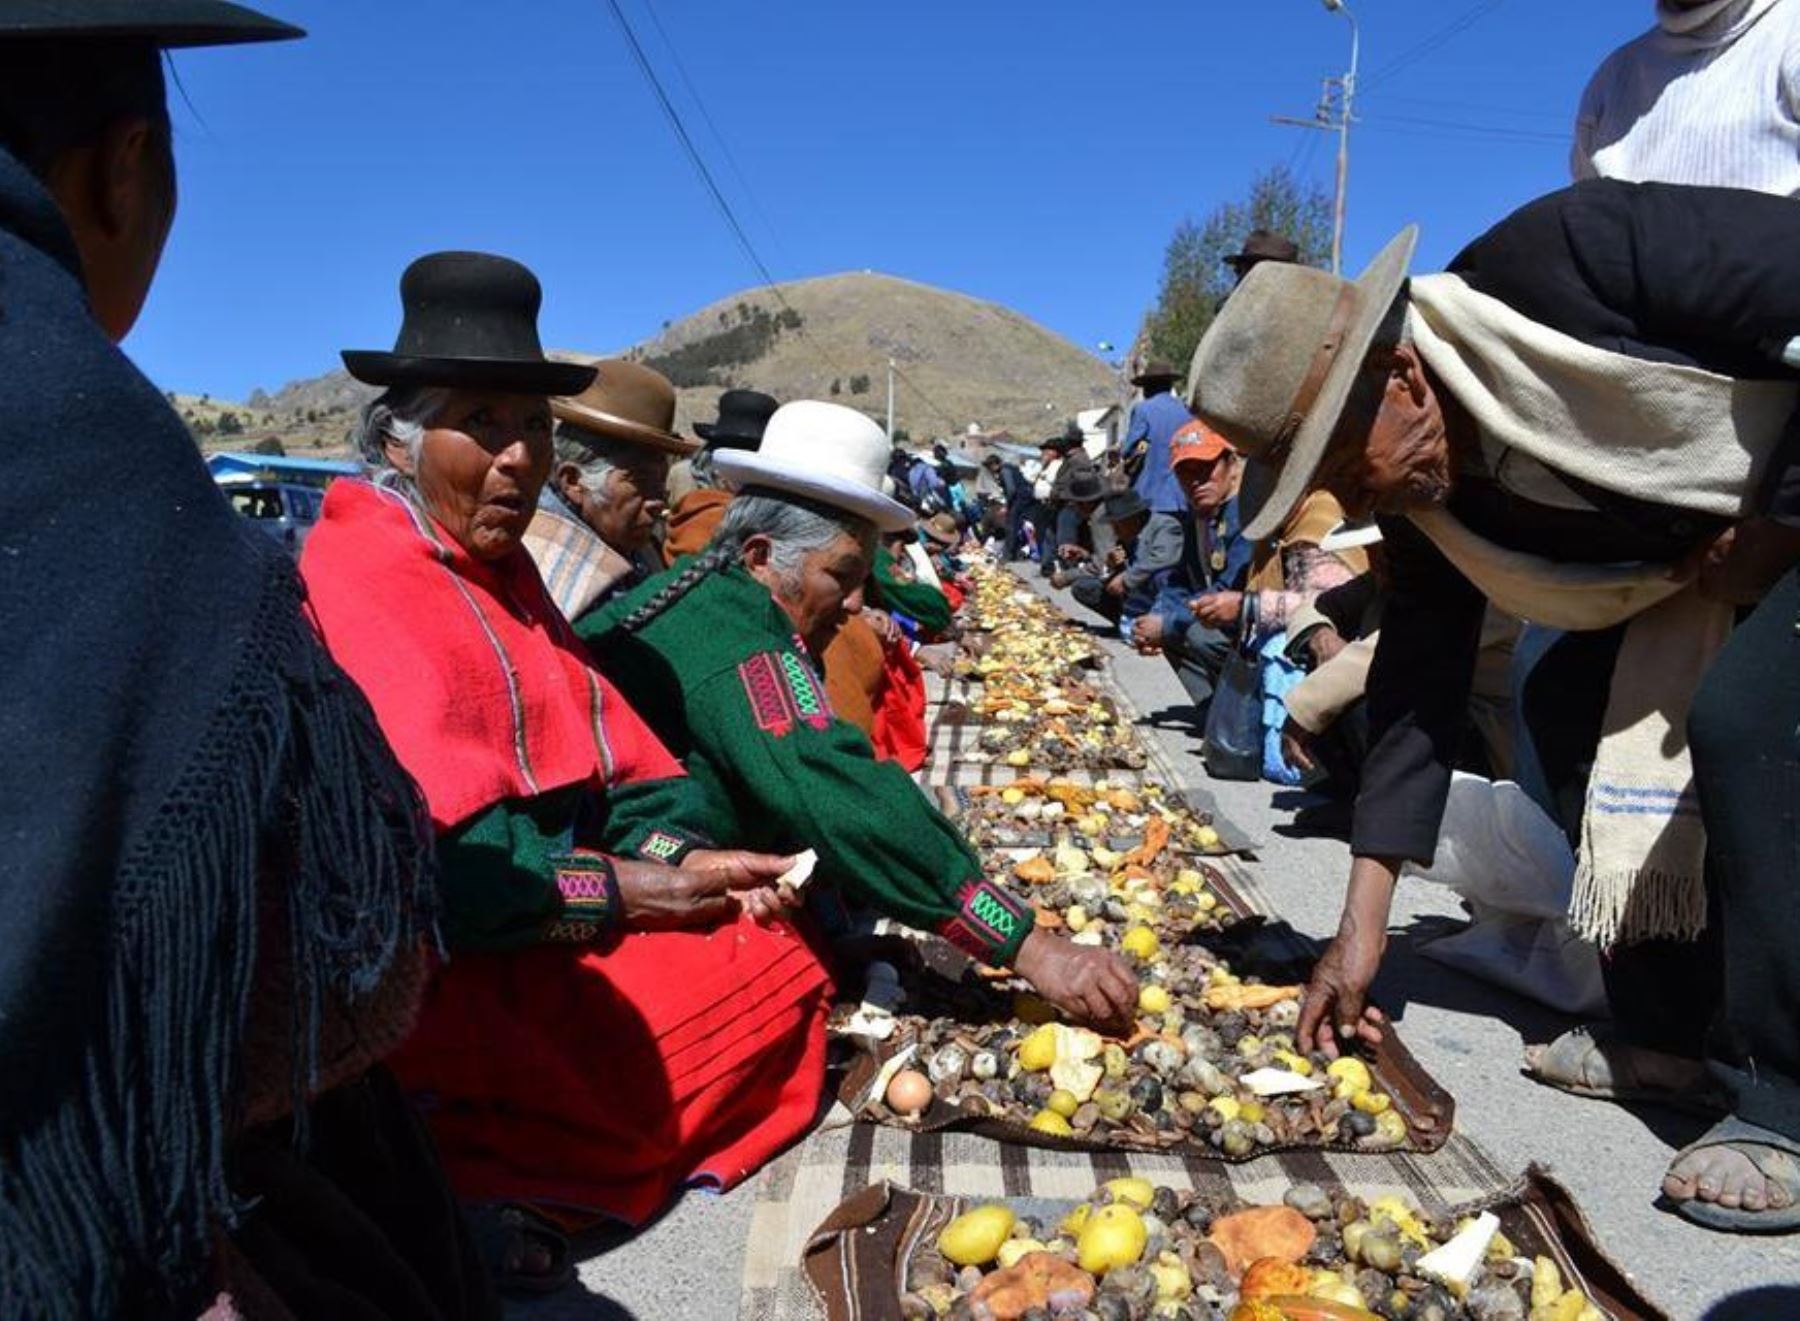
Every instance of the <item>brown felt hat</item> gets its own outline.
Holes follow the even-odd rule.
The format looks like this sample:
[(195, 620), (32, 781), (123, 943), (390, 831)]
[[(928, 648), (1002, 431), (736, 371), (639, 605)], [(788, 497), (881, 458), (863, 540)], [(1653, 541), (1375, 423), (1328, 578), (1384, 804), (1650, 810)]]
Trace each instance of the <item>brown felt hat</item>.
[(1158, 381), (1173, 381), (1178, 379), (1180, 374), (1170, 363), (1163, 359), (1153, 357), (1140, 364), (1130, 379), (1132, 384), (1141, 386), (1147, 383)]
[(1245, 538), (1258, 541), (1275, 533), (1312, 484), (1360, 368), (1380, 326), (1404, 286), (1419, 230), (1411, 225), (1392, 240), (1355, 282), (1302, 265), (1268, 262), (1255, 266), (1222, 308), (1196, 350), (1190, 371), (1190, 408), (1249, 461), (1242, 496)]
[(592, 383), (581, 394), (551, 399), (552, 413), (559, 421), (581, 430), (678, 454), (692, 454), (699, 446), (673, 432), (677, 394), (671, 382), (655, 370), (625, 359), (587, 360), (599, 370)]

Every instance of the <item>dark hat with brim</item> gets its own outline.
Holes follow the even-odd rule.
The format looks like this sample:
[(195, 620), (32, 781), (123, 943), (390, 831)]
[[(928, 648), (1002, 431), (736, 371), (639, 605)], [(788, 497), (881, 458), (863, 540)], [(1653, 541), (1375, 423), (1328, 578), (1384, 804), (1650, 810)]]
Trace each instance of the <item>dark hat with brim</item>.
[(1258, 228), (1250, 232), (1240, 251), (1222, 258), (1223, 263), (1240, 272), (1260, 262), (1267, 261), (1294, 263), (1299, 261), (1300, 254), (1298, 246), (1293, 240), (1272, 231)]
[(1129, 489), (1107, 497), (1100, 512), (1096, 517), (1098, 521), (1111, 525), (1116, 525), (1136, 516), (1149, 514), (1149, 506), (1135, 490)]
[(393, 351), (344, 350), (341, 356), (351, 375), (364, 383), (390, 388), (437, 387), (555, 396), (577, 395), (593, 382), (597, 370), (591, 365), (551, 361), (544, 356), (535, 323), (541, 302), (540, 283), (528, 268), (507, 258), (475, 252), (442, 252), (417, 258), (401, 277), (403, 323)]
[(1064, 492), (1063, 497), (1073, 503), (1091, 503), (1100, 501), (1106, 496), (1105, 488), (1098, 476), (1088, 472), (1082, 472), (1073, 476)]
[(1166, 360), (1152, 358), (1140, 366), (1130, 379), (1132, 384), (1141, 386), (1149, 383), (1163, 381), (1171, 382), (1179, 378), (1180, 373)]
[(1047, 438), (1040, 443), (1040, 449), (1048, 449), (1061, 454), (1067, 454), (1082, 445), (1082, 438), (1078, 435), (1072, 436), (1066, 433), (1061, 433), (1057, 435)]
[(7, 0), (0, 8), (0, 43), (23, 40), (143, 42), (164, 49), (214, 46), (294, 39), (306, 35), (303, 29), (225, 0)]
[(733, 389), (725, 392), (719, 399), (717, 419), (711, 423), (695, 423), (692, 430), (711, 448), (734, 448), (755, 450), (760, 446), (767, 424), (779, 406), (778, 401), (768, 394), (753, 390)]

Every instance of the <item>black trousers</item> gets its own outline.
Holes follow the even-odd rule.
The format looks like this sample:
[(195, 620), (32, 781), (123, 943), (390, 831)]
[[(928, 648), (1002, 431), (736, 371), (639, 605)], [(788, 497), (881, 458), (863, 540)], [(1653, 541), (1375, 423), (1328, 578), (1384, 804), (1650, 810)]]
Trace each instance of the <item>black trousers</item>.
[(1721, 936), (1722, 974), (1718, 1012), (1705, 1046), (1708, 1068), (1734, 1098), (1737, 1117), (1800, 1140), (1800, 575), (1790, 574), (1735, 632), (1703, 682), (1690, 717), (1690, 736), (1700, 803), (1708, 834), (1708, 876), (1713, 918)]
[[(1521, 707), (1560, 820), (1573, 847), (1578, 847), (1588, 782), (1595, 758), (1611, 680), (1624, 630), (1620, 628), (1567, 634), (1548, 651), (1525, 683)], [(1700, 941), (1652, 940), (1619, 947), (1602, 958), (1602, 970), (1613, 1024), (1623, 1039), (1637, 1045), (1690, 1058), (1701, 1057), (1708, 1028), (1718, 1004), (1720, 979), (1719, 923), (1710, 920)]]
[(1196, 621), (1182, 630), (1163, 639), (1163, 652), (1203, 722), (1220, 674), (1231, 652), (1232, 642), (1222, 633)]
[(1084, 574), (1074, 580), (1070, 585), (1071, 594), (1079, 604), (1115, 625), (1120, 622), (1124, 601), (1123, 597), (1108, 594), (1105, 590), (1107, 579), (1096, 575)]

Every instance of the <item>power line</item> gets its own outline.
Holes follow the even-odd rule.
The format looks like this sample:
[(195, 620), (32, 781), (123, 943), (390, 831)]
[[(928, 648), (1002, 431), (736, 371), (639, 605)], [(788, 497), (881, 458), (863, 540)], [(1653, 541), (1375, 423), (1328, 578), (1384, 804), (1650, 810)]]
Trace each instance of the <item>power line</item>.
[[(850, 375), (805, 329), (803, 319), (788, 301), (767, 267), (698, 148), (631, 26), (618, 0), (605, 0), (641, 73), (649, 84), (678, 141), (744, 254), (781, 307), (792, 315), (800, 334), (827, 365), (840, 376)], [(955, 428), (956, 420), (896, 365), (895, 375), (909, 386), (928, 408)]]
[[(1390, 132), (1412, 131), (1419, 136), (1466, 136), (1480, 139), (1553, 144), (1567, 144), (1571, 139), (1571, 133), (1557, 133), (1474, 122), (1442, 120), (1425, 117), (1398, 115), (1365, 116), (1362, 122)], [(1433, 130), (1426, 135), (1415, 130)]]
[(1476, 4), (1443, 28), (1407, 49), (1369, 76), (1357, 90), (1365, 94), (1407, 67), (1437, 50), (1504, 4), (1506, 0), (1479, 0)]
[(1573, 117), (1564, 111), (1475, 103), (1465, 101), (1409, 96), (1384, 93), (1376, 98), (1379, 108), (1390, 105), (1415, 107), (1430, 111), (1453, 111), (1505, 118), (1537, 120), (1566, 124)]

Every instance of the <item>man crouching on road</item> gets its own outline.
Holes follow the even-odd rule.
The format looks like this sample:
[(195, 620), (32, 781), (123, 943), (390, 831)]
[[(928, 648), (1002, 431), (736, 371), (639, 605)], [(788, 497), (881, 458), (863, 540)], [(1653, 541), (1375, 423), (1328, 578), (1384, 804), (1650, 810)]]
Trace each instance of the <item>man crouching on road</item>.
[(976, 853), (897, 765), (876, 761), (866, 735), (833, 715), (816, 660), (843, 620), (859, 611), (877, 533), (911, 525), (913, 513), (881, 492), (890, 449), (879, 427), (854, 409), (802, 400), (775, 412), (757, 452), (722, 451), (715, 459), (719, 476), (738, 490), (709, 547), (577, 624), (601, 667), (713, 797), (720, 813), (719, 837), (818, 852), (821, 878), (838, 888), (845, 900), (940, 935), (987, 964), (1012, 967), (1066, 1014), (1097, 1023), (1122, 1023), (1136, 1006), (1137, 980), (1124, 960), (1109, 951), (1080, 947), (1034, 927), (1032, 906), (984, 877)]

